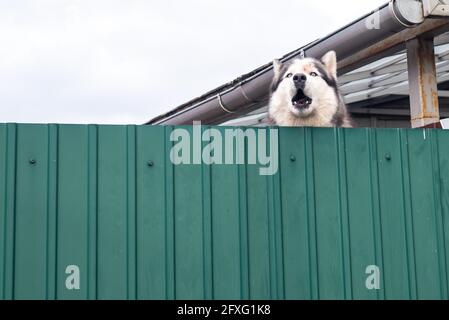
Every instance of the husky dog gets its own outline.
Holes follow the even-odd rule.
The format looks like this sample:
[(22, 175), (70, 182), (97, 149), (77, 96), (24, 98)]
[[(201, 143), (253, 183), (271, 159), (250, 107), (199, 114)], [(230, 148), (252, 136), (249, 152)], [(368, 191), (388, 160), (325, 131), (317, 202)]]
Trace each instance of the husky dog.
[(277, 60), (273, 61), (274, 73), (274, 77), (271, 89), (271, 94), (269, 106), (269, 115), (271, 121), (280, 126), (300, 126), (323, 127), (351, 127), (351, 121), (337, 83), (337, 59), (335, 51), (330, 51), (320, 60), (312, 58), (296, 59), (288, 63), (283, 64)]

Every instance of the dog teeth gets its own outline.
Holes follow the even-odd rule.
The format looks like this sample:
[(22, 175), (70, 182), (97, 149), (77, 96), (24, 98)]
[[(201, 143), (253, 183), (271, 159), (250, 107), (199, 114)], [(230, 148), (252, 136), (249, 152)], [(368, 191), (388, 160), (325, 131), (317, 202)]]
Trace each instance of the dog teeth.
[(312, 100), (310, 99), (304, 98), (306, 99), (302, 99), (295, 101), (293, 101), (293, 105), (296, 107), (303, 108), (308, 107), (312, 102)]

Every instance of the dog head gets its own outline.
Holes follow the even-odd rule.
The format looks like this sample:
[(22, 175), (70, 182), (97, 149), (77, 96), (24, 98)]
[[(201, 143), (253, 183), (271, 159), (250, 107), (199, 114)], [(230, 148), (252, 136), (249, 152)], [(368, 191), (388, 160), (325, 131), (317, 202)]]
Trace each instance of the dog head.
[(312, 58), (296, 59), (288, 63), (283, 64), (276, 59), (273, 64), (275, 74), (271, 89), (271, 96), (270, 111), (275, 114), (282, 114), (289, 113), (289, 116), (301, 119), (308, 118), (319, 112), (320, 114), (327, 113), (330, 115), (334, 114), (338, 108), (339, 100), (337, 82), (337, 59), (335, 51), (330, 51), (319, 60)]

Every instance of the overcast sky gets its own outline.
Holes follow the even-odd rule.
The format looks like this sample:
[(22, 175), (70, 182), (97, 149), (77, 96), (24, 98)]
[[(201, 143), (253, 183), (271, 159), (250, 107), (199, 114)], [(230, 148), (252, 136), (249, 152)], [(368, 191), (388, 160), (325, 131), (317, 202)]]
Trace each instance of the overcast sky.
[(0, 122), (65, 123), (89, 123), (140, 124), (234, 78), (327, 34), (383, 4), (387, 0), (260, 0), (256, 1), (230, 0), (0, 0)]

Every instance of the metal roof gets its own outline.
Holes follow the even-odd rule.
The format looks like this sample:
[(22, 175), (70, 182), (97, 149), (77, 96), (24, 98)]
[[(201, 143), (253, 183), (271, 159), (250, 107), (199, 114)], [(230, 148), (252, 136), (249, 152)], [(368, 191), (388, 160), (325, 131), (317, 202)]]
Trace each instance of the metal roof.
[[(435, 37), (438, 80), (441, 83), (449, 80), (449, 33), (449, 19), (436, 16), (428, 16), (423, 14), (423, 3), (429, 0), (390, 0), (389, 2), (329, 35), (291, 52), (279, 60), (286, 62), (303, 55), (319, 58), (330, 50), (335, 50), (339, 59), (339, 79), (346, 101), (350, 104), (386, 96), (406, 96), (408, 92), (408, 70), (405, 48), (407, 42), (419, 36)], [(149, 121), (148, 124), (178, 125), (201, 121), (205, 124), (258, 124), (265, 115), (269, 98), (269, 88), (273, 75), (272, 63), (268, 63), (257, 69), (181, 105)], [(366, 28), (375, 17), (382, 24), (382, 28)], [(442, 91), (440, 95), (449, 97), (448, 92)]]
[[(407, 53), (403, 50), (396, 54), (388, 56), (340, 76), (339, 83), (341, 90), (348, 105), (377, 98), (384, 98), (390, 96), (399, 96), (408, 97), (409, 91)], [(449, 33), (445, 33), (435, 38), (435, 56), (437, 72), (437, 79), (439, 84), (449, 81)], [(241, 117), (229, 121), (223, 124), (230, 125), (254, 125), (263, 124), (267, 115), (267, 105), (261, 108)], [(438, 90), (439, 97), (449, 98), (449, 90)]]

